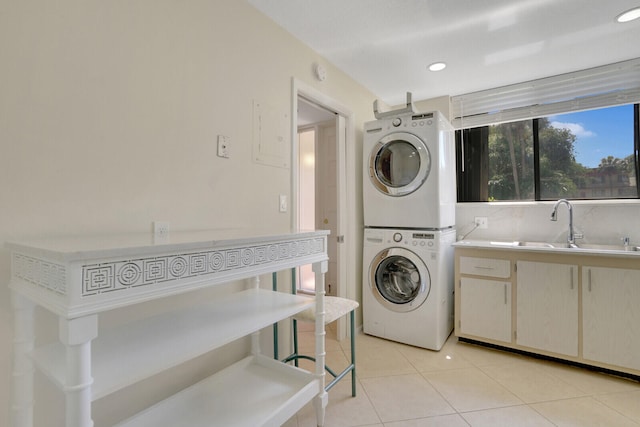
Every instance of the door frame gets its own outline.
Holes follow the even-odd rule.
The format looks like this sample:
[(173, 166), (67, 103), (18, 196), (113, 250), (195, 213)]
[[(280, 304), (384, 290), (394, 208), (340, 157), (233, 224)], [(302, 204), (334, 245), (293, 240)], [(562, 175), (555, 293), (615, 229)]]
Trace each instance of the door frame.
[[(297, 162), (298, 150), (297, 146), (298, 100), (299, 95), (339, 115), (344, 119), (345, 137), (338, 135), (337, 170), (339, 187), (338, 214), (338, 229), (342, 231), (345, 241), (339, 245), (337, 265), (339, 286), (337, 286), (337, 296), (356, 300), (357, 257), (356, 250), (356, 233), (357, 225), (355, 213), (356, 209), (356, 167), (347, 168), (347, 164), (356, 165), (355, 117), (353, 112), (346, 106), (315, 88), (293, 77), (292, 82), (292, 112), (291, 137), (292, 145), (291, 192), (291, 226), (294, 230), (297, 224), (298, 207), (298, 167)], [(337, 333), (339, 341), (347, 336), (347, 325), (345, 319), (339, 319)], [(330, 239), (338, 236), (329, 236)]]

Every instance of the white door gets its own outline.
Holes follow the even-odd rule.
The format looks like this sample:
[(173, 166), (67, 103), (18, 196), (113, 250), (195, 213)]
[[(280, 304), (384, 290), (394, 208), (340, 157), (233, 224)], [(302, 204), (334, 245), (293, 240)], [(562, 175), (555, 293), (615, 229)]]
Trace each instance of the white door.
[(315, 203), (317, 220), (314, 228), (330, 231), (327, 248), (329, 257), (328, 270), (325, 276), (325, 290), (328, 295), (336, 295), (338, 286), (337, 268), (338, 260), (338, 218), (338, 194), (339, 190), (337, 168), (337, 155), (338, 151), (337, 142), (338, 129), (336, 124), (337, 118), (328, 122), (321, 123), (317, 127), (317, 144), (316, 151), (317, 155), (316, 170), (316, 194)]
[[(331, 239), (336, 242), (336, 260), (341, 262), (342, 266), (336, 264), (335, 269), (337, 288), (333, 294), (344, 297), (346, 296), (347, 270), (345, 266), (347, 257), (347, 251), (344, 242), (347, 226), (347, 217), (346, 212), (348, 212), (346, 161), (347, 155), (346, 144), (347, 134), (345, 117), (338, 114), (335, 121), (336, 131), (336, 166), (335, 175), (337, 180), (336, 185), (336, 191), (337, 211), (335, 227), (335, 239)], [(340, 334), (338, 335), (342, 336), (346, 327), (342, 320)]]

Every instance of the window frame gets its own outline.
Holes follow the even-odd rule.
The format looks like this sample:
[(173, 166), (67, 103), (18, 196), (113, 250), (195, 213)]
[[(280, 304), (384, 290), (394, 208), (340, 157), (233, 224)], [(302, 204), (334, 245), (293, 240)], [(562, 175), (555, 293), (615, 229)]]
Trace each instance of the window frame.
[[(506, 200), (488, 200), (488, 164), (481, 164), (488, 161), (488, 141), (486, 148), (482, 144), (477, 147), (470, 145), (468, 138), (472, 132), (481, 134), (487, 133), (490, 125), (485, 125), (472, 128), (459, 129), (455, 130), (456, 152), (457, 203), (485, 203), (542, 202), (556, 200), (541, 197), (540, 156), (539, 130), (538, 125), (540, 117), (532, 118), (534, 179), (534, 199)], [(633, 154), (636, 177), (636, 197), (580, 198), (567, 198), (573, 201), (611, 201), (640, 200), (640, 103), (634, 103), (633, 108), (633, 127), (634, 143)], [(478, 200), (483, 191), (487, 192), (484, 200)], [(467, 153), (479, 153), (478, 156), (473, 157)], [(600, 109), (610, 108), (615, 106), (604, 106)], [(479, 185), (471, 185), (476, 181), (480, 181)], [(486, 157), (482, 154), (486, 150)]]

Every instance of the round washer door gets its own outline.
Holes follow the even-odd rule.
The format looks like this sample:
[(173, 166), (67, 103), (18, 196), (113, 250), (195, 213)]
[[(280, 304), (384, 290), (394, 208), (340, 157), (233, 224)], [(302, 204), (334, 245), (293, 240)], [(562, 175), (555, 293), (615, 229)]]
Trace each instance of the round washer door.
[(391, 310), (397, 312), (407, 312), (417, 309), (427, 299), (430, 289), (430, 277), (428, 269), (422, 260), (413, 252), (403, 248), (388, 248), (378, 253), (371, 263), (370, 270), (370, 283), (371, 291), (379, 303)]
[(404, 196), (417, 190), (428, 177), (431, 167), (431, 158), (429, 150), (422, 140), (412, 134), (404, 132), (397, 132), (382, 138), (374, 147), (370, 155), (369, 166), (370, 179), (376, 189), (389, 196)]

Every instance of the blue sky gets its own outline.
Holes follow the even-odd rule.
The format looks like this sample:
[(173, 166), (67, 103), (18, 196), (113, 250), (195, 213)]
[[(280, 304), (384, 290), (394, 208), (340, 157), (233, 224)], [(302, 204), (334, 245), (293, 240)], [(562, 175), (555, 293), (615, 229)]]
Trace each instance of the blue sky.
[(633, 153), (634, 138), (633, 133), (633, 104), (609, 108), (558, 115), (548, 117), (553, 127), (570, 129), (576, 137), (575, 153), (577, 162), (589, 167), (597, 167), (601, 159), (611, 155), (619, 158), (623, 158)]

